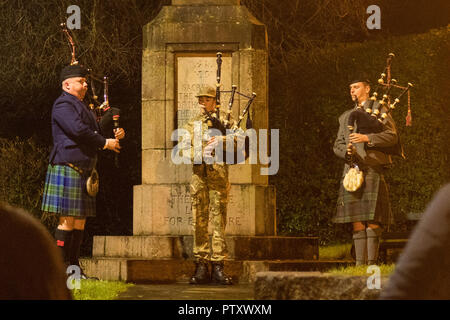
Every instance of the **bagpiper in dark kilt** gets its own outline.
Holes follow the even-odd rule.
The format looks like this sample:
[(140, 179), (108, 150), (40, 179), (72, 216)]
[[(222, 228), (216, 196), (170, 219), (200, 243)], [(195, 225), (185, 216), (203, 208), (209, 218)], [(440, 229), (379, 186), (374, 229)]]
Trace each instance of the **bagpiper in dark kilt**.
[[(383, 132), (366, 134), (370, 143), (353, 143), (358, 161), (358, 165), (364, 174), (364, 183), (356, 192), (348, 192), (343, 186), (343, 179), (349, 168), (349, 164), (345, 163), (340, 185), (336, 213), (332, 220), (336, 223), (363, 223), (366, 227), (362, 230), (355, 231), (355, 224), (353, 236), (355, 243), (355, 251), (359, 242), (361, 250), (356, 255), (357, 265), (367, 263), (372, 264), (377, 262), (378, 256), (378, 245), (382, 230), (394, 222), (389, 200), (388, 187), (384, 178), (384, 173), (392, 163), (391, 157), (383, 148), (391, 147), (399, 143), (394, 121), (389, 115)], [(339, 131), (334, 146), (334, 152), (339, 158), (346, 160), (347, 149), (350, 141), (349, 136), (350, 132), (347, 126), (349, 113), (354, 109), (343, 112), (339, 119)], [(377, 228), (370, 227), (378, 224)], [(371, 247), (371, 243), (376, 243)]]
[(340, 183), (336, 214), (332, 220), (335, 223), (346, 223), (360, 221), (373, 221), (385, 226), (392, 224), (394, 222), (390, 205), (388, 187), (384, 178), (384, 173), (387, 169), (381, 166), (375, 167), (359, 167), (364, 173), (364, 182), (360, 189), (354, 192), (348, 192), (343, 185), (343, 179), (345, 174), (348, 170), (348, 166), (346, 163)]

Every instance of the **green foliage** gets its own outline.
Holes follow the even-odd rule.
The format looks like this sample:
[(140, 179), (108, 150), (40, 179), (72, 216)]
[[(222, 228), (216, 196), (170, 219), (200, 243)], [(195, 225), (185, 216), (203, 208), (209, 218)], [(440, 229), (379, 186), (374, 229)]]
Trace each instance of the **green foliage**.
[(11, 205), (24, 208), (38, 218), (42, 218), (40, 209), (45, 178), (46, 171), (48, 163), (48, 149), (37, 144), (32, 138), (23, 141), (17, 138), (10, 140), (0, 138), (0, 200), (8, 203)]
[[(256, 18), (266, 25), (269, 38), (269, 61), (274, 68), (284, 67), (288, 69), (291, 65), (288, 61), (296, 56), (296, 51), (302, 50), (317, 61), (322, 57), (316, 54), (316, 49), (326, 47), (341, 42), (360, 42), (384, 39), (388, 36), (423, 33), (430, 29), (445, 26), (449, 23), (448, 14), (450, 7), (448, 0), (435, 0), (431, 1), (415, 0), (379, 0), (375, 2), (371, 0), (341, 0), (337, 1), (321, 0), (241, 0), (241, 4), (246, 6)], [(375, 30), (369, 30), (366, 25), (368, 15), (365, 10), (372, 4), (379, 6), (382, 13), (381, 29)], [(416, 23), (419, 18), (421, 23)]]
[(129, 288), (134, 284), (117, 281), (105, 281), (85, 280), (81, 280), (80, 289), (74, 289), (72, 292), (73, 298), (76, 300), (112, 300), (118, 297), (119, 294), (126, 291)]
[(405, 118), (407, 111), (407, 99), (403, 98), (393, 115), (406, 153), (407, 160), (396, 159), (394, 167), (387, 176), (393, 212), (398, 223), (394, 229), (404, 227), (406, 214), (410, 212), (421, 212), (436, 191), (450, 178), (449, 156), (448, 106), (450, 81), (449, 76), (450, 29), (446, 28), (423, 34), (391, 38), (381, 41), (338, 45), (332, 48), (318, 50), (315, 55), (317, 63), (307, 54), (299, 50), (289, 62), (289, 70), (272, 68), (270, 76), (270, 127), (280, 129), (280, 171), (269, 181), (277, 187), (277, 208), (278, 230), (280, 234), (320, 236), (321, 243), (328, 243), (338, 240), (348, 240), (349, 236), (345, 226), (333, 226), (330, 220), (335, 211), (339, 185), (343, 164), (334, 154), (332, 149), (338, 128), (338, 116), (352, 106), (348, 92), (348, 81), (358, 73), (366, 72), (375, 83), (383, 69), (388, 52), (394, 52), (396, 56), (392, 68), (393, 77), (403, 84), (411, 81), (414, 85), (411, 95), (412, 127), (405, 127)]

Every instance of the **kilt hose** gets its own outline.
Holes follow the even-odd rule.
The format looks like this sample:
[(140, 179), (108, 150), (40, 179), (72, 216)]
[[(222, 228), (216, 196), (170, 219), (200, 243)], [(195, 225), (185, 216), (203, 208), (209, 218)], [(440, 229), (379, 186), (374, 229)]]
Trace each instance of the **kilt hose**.
[(61, 216), (70, 216), (83, 218), (88, 217), (94, 217), (96, 213), (96, 202), (95, 198), (88, 195), (86, 188), (86, 182), (87, 178), (83, 177), (76, 171), (68, 166), (62, 165), (53, 165), (49, 164), (47, 172), (43, 195), (41, 210), (45, 212), (50, 212), (59, 214)]
[(336, 213), (332, 220), (335, 223), (346, 223), (363, 221), (376, 222), (384, 226), (394, 223), (389, 200), (388, 187), (386, 183), (381, 169), (376, 170), (367, 166), (364, 170), (364, 182), (360, 189), (354, 192), (348, 192), (343, 186), (343, 176), (341, 180)]

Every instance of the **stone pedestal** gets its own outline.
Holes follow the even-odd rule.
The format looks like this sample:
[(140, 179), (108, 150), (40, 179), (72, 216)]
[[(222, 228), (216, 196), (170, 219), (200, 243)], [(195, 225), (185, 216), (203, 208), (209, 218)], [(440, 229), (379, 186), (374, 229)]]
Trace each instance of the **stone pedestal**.
[[(192, 233), (193, 218), (191, 211), (191, 204), (189, 190), (189, 184), (149, 184), (134, 187), (134, 207), (133, 234), (138, 235), (188, 235)], [(227, 225), (226, 229), (227, 235), (273, 235), (275, 231), (275, 192), (274, 187), (249, 184), (233, 184), (230, 191), (227, 215)]]
[[(144, 27), (142, 90), (142, 185), (134, 187), (133, 235), (188, 235), (193, 233), (190, 227), (192, 221), (188, 186), (192, 170), (191, 165), (175, 165), (171, 160), (171, 154), (174, 143), (171, 138), (174, 130), (180, 127), (199, 110), (195, 96), (201, 86), (216, 84), (216, 52), (222, 52), (222, 90), (231, 90), (231, 84), (237, 85), (239, 91), (245, 94), (258, 93), (250, 109), (255, 130), (268, 128), (268, 103), (267, 36), (265, 27), (252, 16), (246, 8), (231, 0), (179, 1), (174, 0), (171, 6), (165, 6), (154, 20)], [(231, 200), (228, 208), (227, 235), (276, 235), (275, 204), (275, 188), (268, 185), (268, 177), (260, 174), (261, 164), (230, 166)], [(236, 95), (233, 111), (234, 119), (239, 117), (248, 100)], [(226, 109), (229, 95), (221, 94), (222, 106)]]

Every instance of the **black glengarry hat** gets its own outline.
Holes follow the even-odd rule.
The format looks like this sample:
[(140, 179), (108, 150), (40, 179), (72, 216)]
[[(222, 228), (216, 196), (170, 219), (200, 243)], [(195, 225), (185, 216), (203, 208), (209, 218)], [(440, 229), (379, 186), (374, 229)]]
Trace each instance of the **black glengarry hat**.
[(78, 77), (85, 77), (88, 73), (88, 71), (84, 66), (80, 65), (70, 65), (63, 68), (60, 75), (60, 82), (62, 82), (65, 80), (69, 78)]
[(359, 75), (355, 75), (351, 81), (349, 81), (349, 85), (359, 82), (363, 82), (368, 84), (370, 85), (371, 83), (366, 74), (361, 74)]

